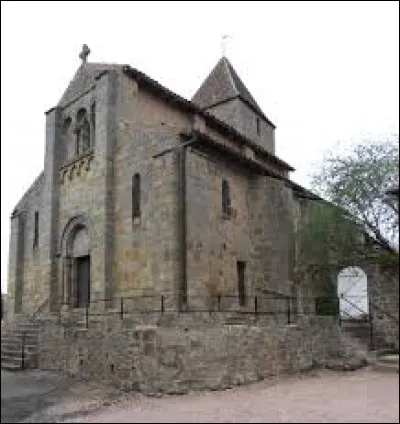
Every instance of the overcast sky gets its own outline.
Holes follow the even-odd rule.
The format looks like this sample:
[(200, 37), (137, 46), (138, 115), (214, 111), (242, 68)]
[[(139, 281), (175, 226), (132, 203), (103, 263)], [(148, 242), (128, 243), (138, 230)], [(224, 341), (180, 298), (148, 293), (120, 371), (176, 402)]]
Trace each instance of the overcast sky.
[(276, 125), (276, 154), (297, 169), (291, 177), (305, 186), (309, 184), (307, 175), (324, 150), (332, 147), (339, 141), (351, 143), (358, 139), (382, 137), (399, 133), (399, 2), (164, 2), (20, 2), (1, 1), (1, 287), (6, 290), (10, 216), (12, 209), (43, 168), (45, 135), (45, 111), (57, 103), (80, 63), (78, 56), (84, 42), (92, 49), (89, 61), (131, 64), (185, 98), (190, 98), (221, 56), (221, 36), (227, 33), (227, 56), (264, 112)]

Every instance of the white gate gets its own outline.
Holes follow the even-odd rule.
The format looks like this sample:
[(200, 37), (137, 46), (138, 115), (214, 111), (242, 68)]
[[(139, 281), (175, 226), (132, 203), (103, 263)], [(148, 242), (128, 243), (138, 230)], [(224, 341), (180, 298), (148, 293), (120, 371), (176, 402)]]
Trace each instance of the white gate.
[(367, 275), (360, 267), (347, 267), (341, 271), (338, 275), (337, 287), (339, 300), (340, 314), (341, 318), (345, 319), (348, 318), (359, 318), (357, 319), (366, 318), (369, 314), (368, 296), (367, 287)]

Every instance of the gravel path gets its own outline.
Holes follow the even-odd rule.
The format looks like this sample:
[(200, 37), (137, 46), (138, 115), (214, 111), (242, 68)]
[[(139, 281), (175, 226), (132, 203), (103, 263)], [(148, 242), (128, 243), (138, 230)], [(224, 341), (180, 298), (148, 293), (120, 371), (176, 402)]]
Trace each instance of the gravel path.
[(341, 373), (330, 371), (321, 371), (312, 376), (306, 376), (299, 378), (285, 378), (276, 383), (262, 382), (236, 388), (221, 392), (195, 393), (182, 396), (170, 396), (162, 398), (148, 398), (135, 394), (115, 405), (100, 410), (90, 415), (63, 422), (106, 422), (110, 423), (123, 422), (162, 422), (167, 423), (194, 422), (308, 422), (358, 422), (399, 422), (399, 381), (398, 374), (377, 372), (367, 369), (354, 372)]

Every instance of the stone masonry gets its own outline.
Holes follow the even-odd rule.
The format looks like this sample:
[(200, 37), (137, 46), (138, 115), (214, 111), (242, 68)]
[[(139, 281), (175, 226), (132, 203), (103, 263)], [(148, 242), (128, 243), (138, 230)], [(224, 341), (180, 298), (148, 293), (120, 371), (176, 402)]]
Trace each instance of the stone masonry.
[[(307, 200), (298, 194), (304, 190), (290, 180), (289, 175), (293, 168), (275, 155), (275, 127), (263, 113), (226, 58), (221, 59), (190, 102), (130, 66), (87, 62), (88, 46), (81, 55), (82, 63), (57, 105), (46, 113), (46, 142), (44, 170), (24, 195), (12, 213), (8, 278), (7, 322), (39, 314), (38, 362), (40, 367), (107, 380), (129, 388), (137, 387), (146, 392), (179, 392), (194, 388), (220, 388), (292, 370), (299, 371), (323, 363), (342, 349), (336, 318), (315, 316), (315, 298), (329, 293), (326, 281), (295, 281), (296, 234)], [(220, 308), (243, 314), (235, 326), (225, 315), (214, 312)], [(383, 314), (375, 318), (383, 322), (378, 332), (385, 333)], [(381, 280), (377, 287), (387, 290), (386, 282)], [(388, 337), (397, 342), (392, 328)], [(90, 326), (80, 326), (90, 316)], [(194, 310), (210, 311), (199, 316)], [(264, 315), (257, 320), (254, 310)]]
[(340, 337), (338, 325), (333, 317), (305, 317), (295, 325), (277, 325), (272, 319), (241, 325), (225, 325), (219, 316), (189, 315), (183, 318), (167, 314), (162, 317), (154, 317), (153, 324), (140, 324), (129, 318), (121, 320), (117, 317), (102, 317), (90, 322), (88, 330), (60, 325), (51, 321), (43, 322), (40, 334), (38, 358), (40, 368), (61, 371), (70, 376), (99, 380), (127, 390), (135, 389), (146, 394), (167, 393), (184, 393), (189, 390), (222, 389), (267, 378), (275, 378), (282, 374), (304, 372), (327, 363), (332, 356), (339, 355)]

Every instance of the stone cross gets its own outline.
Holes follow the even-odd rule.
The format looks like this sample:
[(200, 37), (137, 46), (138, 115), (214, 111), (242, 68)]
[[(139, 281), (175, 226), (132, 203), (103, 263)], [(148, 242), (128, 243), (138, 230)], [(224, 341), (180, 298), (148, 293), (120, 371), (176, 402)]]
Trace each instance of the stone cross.
[(80, 54), (79, 53), (79, 57), (82, 61), (82, 63), (86, 63), (87, 62), (87, 58), (90, 53), (90, 49), (89, 48), (85, 43), (82, 48), (82, 50)]

